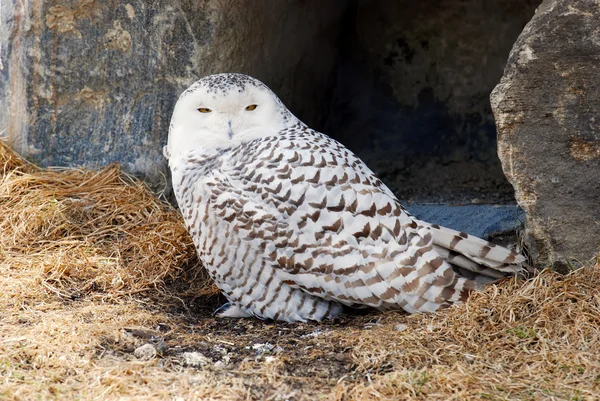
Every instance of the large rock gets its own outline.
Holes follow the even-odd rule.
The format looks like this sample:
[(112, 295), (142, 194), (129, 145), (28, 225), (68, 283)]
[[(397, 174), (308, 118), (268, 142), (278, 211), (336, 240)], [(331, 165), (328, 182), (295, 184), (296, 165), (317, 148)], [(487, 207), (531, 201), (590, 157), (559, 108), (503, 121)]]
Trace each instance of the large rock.
[(329, 102), (327, 95), (337, 55), (336, 46), (340, 28), (338, 21), (344, 10), (344, 2), (254, 0), (246, 5), (236, 0), (204, 1), (180, 0), (132, 0), (124, 2), (108, 2), (96, 0), (24, 0), (2, 2), (0, 20), (0, 136), (6, 137), (19, 152), (41, 165), (102, 165), (118, 160), (129, 171), (145, 177), (156, 187), (164, 186), (166, 167), (161, 151), (166, 138), (171, 111), (179, 93), (192, 82), (205, 75), (218, 72), (244, 72), (263, 80), (277, 92), (296, 114), (307, 122), (318, 126), (324, 117), (321, 112)]
[(491, 99), (498, 129), (498, 149), (505, 173), (515, 189), (517, 201), (527, 214), (526, 243), (538, 264), (566, 272), (570, 266), (587, 262), (596, 255), (600, 246), (600, 2), (596, 0), (545, 0), (513, 47), (503, 78), (492, 94)]

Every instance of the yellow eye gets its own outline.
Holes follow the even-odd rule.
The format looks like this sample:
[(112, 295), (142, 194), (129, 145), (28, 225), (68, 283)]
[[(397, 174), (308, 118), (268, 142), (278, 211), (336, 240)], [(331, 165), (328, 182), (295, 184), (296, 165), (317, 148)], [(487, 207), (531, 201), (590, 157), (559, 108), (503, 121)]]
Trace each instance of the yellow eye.
[(198, 109), (199, 112), (204, 113), (208, 113), (212, 111), (211, 109), (201, 107), (201, 108)]
[(247, 105), (246, 110), (251, 111), (255, 110), (257, 107), (257, 105), (255, 104), (253, 104), (248, 106)]

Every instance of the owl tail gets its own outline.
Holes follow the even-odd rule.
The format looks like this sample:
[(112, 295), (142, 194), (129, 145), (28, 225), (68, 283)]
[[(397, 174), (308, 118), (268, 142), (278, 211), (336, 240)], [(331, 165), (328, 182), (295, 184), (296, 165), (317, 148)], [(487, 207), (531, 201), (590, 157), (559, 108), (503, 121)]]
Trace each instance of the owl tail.
[(418, 220), (417, 223), (430, 229), (432, 233), (434, 247), (439, 254), (450, 263), (458, 274), (474, 281), (481, 286), (507, 276), (516, 275), (525, 271), (524, 267), (526, 260), (524, 256), (514, 251), (468, 234)]

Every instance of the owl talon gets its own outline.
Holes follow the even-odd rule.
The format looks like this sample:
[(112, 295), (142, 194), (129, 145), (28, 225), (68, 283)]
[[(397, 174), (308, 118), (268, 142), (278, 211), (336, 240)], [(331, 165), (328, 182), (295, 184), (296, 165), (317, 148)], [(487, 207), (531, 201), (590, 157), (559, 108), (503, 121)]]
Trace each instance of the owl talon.
[(238, 318), (251, 317), (252, 315), (248, 313), (243, 310), (238, 306), (229, 302), (228, 302), (216, 309), (212, 316), (219, 318)]
[(216, 316), (220, 314), (221, 313), (223, 313), (232, 306), (231, 302), (227, 302), (219, 307), (213, 312), (213, 316)]

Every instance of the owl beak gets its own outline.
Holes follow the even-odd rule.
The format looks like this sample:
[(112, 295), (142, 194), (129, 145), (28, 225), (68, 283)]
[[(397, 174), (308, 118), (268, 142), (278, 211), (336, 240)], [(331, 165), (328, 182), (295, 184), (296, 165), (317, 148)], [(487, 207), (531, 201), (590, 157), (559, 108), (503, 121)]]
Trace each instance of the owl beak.
[(227, 128), (228, 126), (228, 136), (230, 140), (233, 137), (232, 124), (231, 120), (229, 120), (228, 123)]

